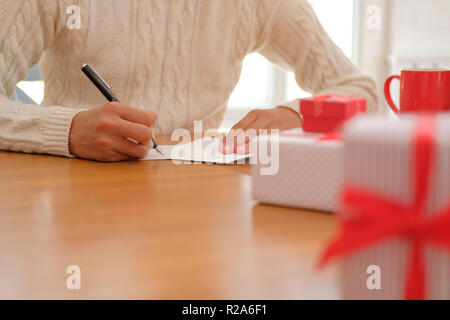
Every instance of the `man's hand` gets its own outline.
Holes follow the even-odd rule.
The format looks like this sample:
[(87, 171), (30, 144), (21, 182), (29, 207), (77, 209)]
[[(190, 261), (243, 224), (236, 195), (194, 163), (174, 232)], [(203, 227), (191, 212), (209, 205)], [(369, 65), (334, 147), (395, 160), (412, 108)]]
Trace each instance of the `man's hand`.
[(151, 139), (152, 137), (152, 127), (156, 119), (156, 113), (135, 108), (119, 103), (114, 102), (93, 109), (81, 112), (75, 116), (73, 120), (69, 138), (69, 149), (72, 154), (82, 158), (101, 161), (118, 161), (130, 159), (138, 159), (146, 156), (149, 151), (153, 146)]
[(261, 129), (267, 129), (268, 132), (273, 129), (285, 130), (294, 128), (301, 127), (302, 123), (300, 115), (293, 110), (286, 107), (279, 107), (274, 109), (262, 110), (253, 110), (246, 115), (243, 119), (234, 126), (223, 140), (223, 153), (235, 153), (244, 154), (249, 153), (250, 134), (246, 134), (246, 131), (253, 128), (258, 136)]

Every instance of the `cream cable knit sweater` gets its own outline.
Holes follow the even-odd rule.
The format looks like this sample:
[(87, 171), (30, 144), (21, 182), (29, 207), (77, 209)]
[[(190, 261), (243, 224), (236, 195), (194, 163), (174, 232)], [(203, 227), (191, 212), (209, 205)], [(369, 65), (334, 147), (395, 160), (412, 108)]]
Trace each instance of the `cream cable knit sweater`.
[[(0, 149), (71, 156), (68, 150), (68, 139), (72, 118), (83, 109), (103, 105), (106, 101), (80, 71), (81, 64), (88, 61), (107, 79), (121, 101), (133, 106), (157, 111), (158, 119), (155, 129), (156, 133), (168, 133), (177, 128), (191, 128), (194, 120), (203, 120), (205, 128), (216, 127), (220, 124), (230, 95), (239, 79), (243, 58), (249, 53), (258, 51), (270, 60), (295, 72), (299, 86), (314, 94), (330, 93), (353, 94), (367, 98), (369, 110), (374, 111), (377, 107), (375, 84), (370, 78), (361, 74), (327, 36), (306, 0), (63, 0), (0, 0)], [(26, 76), (28, 68), (39, 62), (45, 86), (45, 97), (41, 106), (33, 106), (11, 101), (8, 97), (13, 93), (16, 83)], [(81, 10), (81, 29), (67, 28), (67, 8), (76, 4)], [(284, 104), (297, 110), (298, 100)]]

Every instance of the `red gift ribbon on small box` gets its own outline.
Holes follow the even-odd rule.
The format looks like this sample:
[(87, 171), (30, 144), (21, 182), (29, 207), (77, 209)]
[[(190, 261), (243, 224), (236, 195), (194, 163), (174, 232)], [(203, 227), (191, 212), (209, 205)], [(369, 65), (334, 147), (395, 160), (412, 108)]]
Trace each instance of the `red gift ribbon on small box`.
[(360, 103), (360, 99), (359, 97), (351, 96), (344, 97), (336, 94), (329, 94), (325, 95), (315, 96), (313, 98), (314, 103), (313, 112), (313, 117), (316, 118), (320, 117), (324, 115), (323, 102), (326, 101), (344, 103), (349, 102), (347, 101), (357, 100), (357, 103), (358, 109), (361, 108)]
[(353, 186), (346, 186), (341, 197), (341, 201), (345, 209), (356, 215), (350, 219), (341, 220), (341, 233), (328, 247), (319, 261), (319, 267), (323, 267), (332, 259), (338, 257), (345, 257), (359, 250), (388, 238), (406, 238), (412, 242), (412, 249), (406, 277), (405, 298), (409, 300), (425, 300), (426, 268), (424, 257), (424, 246), (429, 243), (450, 251), (450, 204), (445, 208), (434, 213), (428, 217), (424, 215), (426, 203), (430, 190), (430, 179), (434, 169), (436, 153), (435, 134), (436, 116), (420, 114), (417, 119), (418, 123), (414, 134), (413, 167), (412, 174), (414, 178), (412, 203), (404, 204), (381, 195), (372, 193)]
[[(324, 133), (337, 130), (343, 123), (358, 114), (366, 111), (366, 103), (363, 98), (355, 96), (342, 96), (335, 94), (324, 95), (316, 96), (301, 100), (300, 105), (300, 112), (303, 117), (303, 122), (304, 130), (308, 132)], [(334, 107), (325, 108), (325, 103), (338, 104)]]
[(309, 138), (317, 138), (316, 142), (334, 141), (338, 141), (342, 140), (341, 133), (337, 131), (336, 132), (332, 132), (322, 135), (319, 137), (316, 135), (305, 133), (280, 133), (279, 136), (288, 137)]

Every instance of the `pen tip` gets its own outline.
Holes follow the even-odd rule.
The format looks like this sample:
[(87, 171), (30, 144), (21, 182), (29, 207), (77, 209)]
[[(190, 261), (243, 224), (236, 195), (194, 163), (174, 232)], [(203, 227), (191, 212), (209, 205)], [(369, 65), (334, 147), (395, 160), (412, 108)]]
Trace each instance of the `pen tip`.
[(162, 155), (164, 155), (164, 154), (158, 145), (157, 147), (156, 145), (155, 149)]

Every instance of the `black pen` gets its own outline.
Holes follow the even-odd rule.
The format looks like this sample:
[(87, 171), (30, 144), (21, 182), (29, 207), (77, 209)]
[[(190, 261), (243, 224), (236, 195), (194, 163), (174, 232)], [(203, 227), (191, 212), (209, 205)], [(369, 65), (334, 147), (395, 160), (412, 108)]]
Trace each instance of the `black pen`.
[[(108, 101), (113, 102), (120, 102), (117, 98), (112, 92), (109, 85), (103, 79), (88, 63), (85, 63), (81, 69), (83, 72), (105, 97)], [(158, 151), (161, 155), (164, 155), (162, 151), (154, 139), (152, 137), (153, 147), (154, 149)]]

